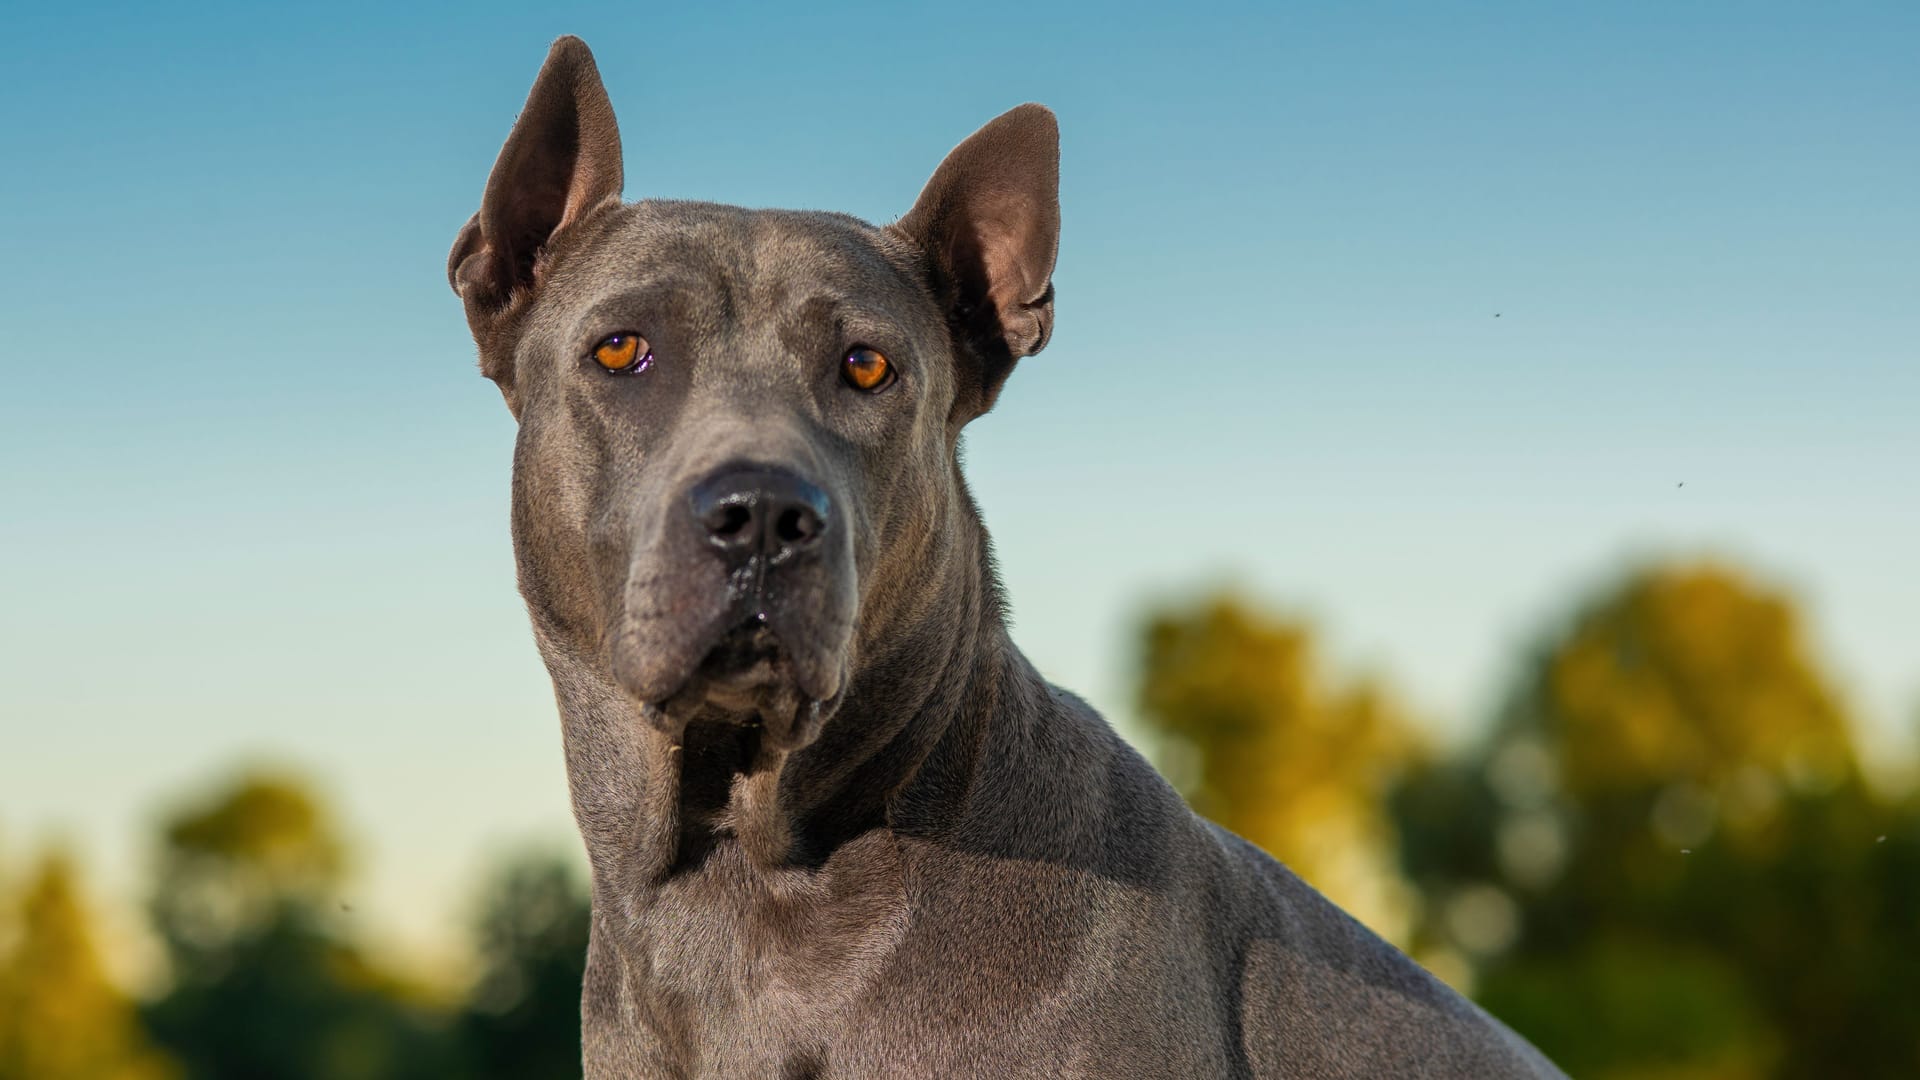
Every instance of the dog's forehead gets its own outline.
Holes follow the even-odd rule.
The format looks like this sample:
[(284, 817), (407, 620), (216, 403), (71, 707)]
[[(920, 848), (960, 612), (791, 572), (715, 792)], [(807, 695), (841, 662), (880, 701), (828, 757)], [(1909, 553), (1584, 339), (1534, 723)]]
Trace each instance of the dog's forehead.
[(920, 294), (915, 250), (891, 233), (848, 215), (827, 212), (751, 209), (715, 203), (651, 200), (625, 205), (591, 242), (589, 275), (597, 281), (663, 279), (720, 290), (737, 302), (757, 307), (782, 307), (821, 293), (850, 295), (877, 301), (910, 301)]

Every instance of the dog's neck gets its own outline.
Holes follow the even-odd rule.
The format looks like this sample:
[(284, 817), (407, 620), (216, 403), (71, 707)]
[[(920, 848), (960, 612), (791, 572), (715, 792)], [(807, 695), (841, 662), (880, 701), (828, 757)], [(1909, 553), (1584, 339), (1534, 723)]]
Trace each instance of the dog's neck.
[[(821, 865), (844, 843), (877, 827), (920, 836), (936, 835), (963, 817), (1006, 695), (1031, 693), (1039, 678), (1009, 643), (983, 530), (969, 500), (962, 498), (946, 530), (936, 530), (912, 589), (878, 590), (872, 602), (887, 612), (883, 630), (862, 637), (848, 691), (816, 740), (794, 751), (768, 749), (751, 726), (705, 721), (677, 730), (644, 723), (639, 709), (596, 665), (534, 627), (557, 689), (575, 815), (593, 863), (596, 892), (606, 902), (631, 905), (671, 877), (694, 869), (729, 837), (740, 845), (749, 864), (765, 872)], [(889, 595), (903, 607), (885, 609)]]

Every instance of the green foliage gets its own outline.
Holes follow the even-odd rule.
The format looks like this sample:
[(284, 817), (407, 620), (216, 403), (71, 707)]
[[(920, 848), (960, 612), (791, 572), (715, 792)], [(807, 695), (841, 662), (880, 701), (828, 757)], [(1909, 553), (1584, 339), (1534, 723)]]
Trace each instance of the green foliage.
[(1732, 1078), (1765, 1076), (1773, 1056), (1772, 1039), (1756, 1002), (1731, 964), (1709, 951), (1688, 948), (1675, 942), (1612, 939), (1592, 941), (1547, 962), (1519, 962), (1505, 966), (1486, 979), (1478, 994), (1483, 1005), (1528, 1035), (1577, 1075), (1585, 1077), (1669, 1077)]
[[(1920, 862), (1906, 839), (1916, 828), (1913, 806), (1886, 804), (1862, 781), (1840, 699), (1816, 664), (1790, 602), (1714, 565), (1640, 570), (1597, 597), (1537, 651), (1484, 742), (1409, 775), (1393, 796), (1404, 870), (1422, 894), (1419, 947), (1469, 957), (1482, 1000), (1577, 1075), (1701, 1077), (1906, 1077), (1920, 1072), (1915, 976), (1891, 956), (1920, 956)], [(1483, 933), (1466, 898), (1500, 897), (1513, 914), (1504, 934)]]
[(0, 1080), (369, 1080), (412, 1077), (481, 1080), (560, 1080), (581, 1075), (579, 1003), (589, 924), (589, 903), (578, 874), (559, 858), (527, 852), (504, 863), (483, 893), (474, 932), (480, 972), (465, 1003), (450, 1004), (376, 962), (350, 937), (337, 914), (347, 850), (327, 808), (298, 776), (250, 772), (163, 823), (149, 915), (168, 958), (167, 990), (138, 1008), (102, 973), (68, 860), (49, 857), (11, 910), (0, 904)]
[(484, 898), (476, 934), (482, 969), (458, 1028), (465, 1076), (519, 1080), (561, 1080), (580, 1076), (580, 997), (590, 922), (590, 904), (576, 874), (565, 862), (528, 855), (504, 865)]
[(245, 777), (202, 807), (189, 809), (164, 826), (158, 886), (151, 902), (152, 919), (168, 951), (173, 990), (148, 1008), (145, 1019), (154, 1035), (199, 1080), (258, 1078), (321, 1080), (443, 1075), (447, 1052), (441, 1016), (409, 999), (400, 980), (381, 972), (331, 925), (344, 850), (329, 815), (298, 780), (273, 774)]
[[(1308, 630), (1227, 597), (1159, 613), (1145, 625), (1140, 704), (1168, 767), (1197, 809), (1260, 844), (1389, 935), (1394, 924), (1358, 901), (1410, 887), (1416, 917), (1404, 941), (1579, 1076), (1608, 1078), (1909, 1077), (1920, 1073), (1920, 851), (1920, 805), (1886, 801), (1863, 781), (1843, 700), (1819, 668), (1792, 602), (1714, 564), (1643, 567), (1592, 598), (1534, 650), (1485, 737), (1445, 757), (1425, 757), (1372, 685), (1336, 687), (1317, 663)], [(1397, 855), (1398, 866), (1373, 864), (1386, 883), (1356, 889), (1329, 841), (1354, 860)]]
[(286, 938), (290, 927), (303, 925), (319, 933), (329, 903), (342, 881), (343, 846), (324, 808), (297, 776), (255, 771), (244, 776), (203, 805), (184, 809), (162, 827), (157, 886), (150, 900), (150, 916), (166, 945), (176, 981), (189, 985), (219, 981), (244, 952), (269, 938)]

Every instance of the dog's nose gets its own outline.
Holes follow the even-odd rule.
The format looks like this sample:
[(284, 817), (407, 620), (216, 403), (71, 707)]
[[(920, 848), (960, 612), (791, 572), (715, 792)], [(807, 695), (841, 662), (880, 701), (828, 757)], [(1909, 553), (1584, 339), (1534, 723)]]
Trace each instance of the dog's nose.
[(818, 547), (830, 523), (829, 501), (823, 489), (790, 473), (758, 468), (737, 468), (722, 471), (695, 485), (690, 494), (690, 508), (697, 526), (709, 542), (730, 560), (742, 561), (759, 555), (776, 564)]

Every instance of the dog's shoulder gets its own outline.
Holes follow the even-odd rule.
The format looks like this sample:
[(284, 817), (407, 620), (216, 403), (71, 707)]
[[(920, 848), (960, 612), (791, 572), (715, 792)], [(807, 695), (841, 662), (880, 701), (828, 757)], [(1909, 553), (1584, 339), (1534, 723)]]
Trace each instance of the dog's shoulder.
[(1242, 1042), (1254, 1075), (1498, 1077), (1557, 1077), (1563, 1075), (1526, 1041), (1328, 900), (1286, 867), (1226, 829), (1207, 823), (1231, 881), (1229, 903), (1238, 913), (1238, 938), (1227, 951), (1236, 958), (1231, 980), (1240, 1011)]

